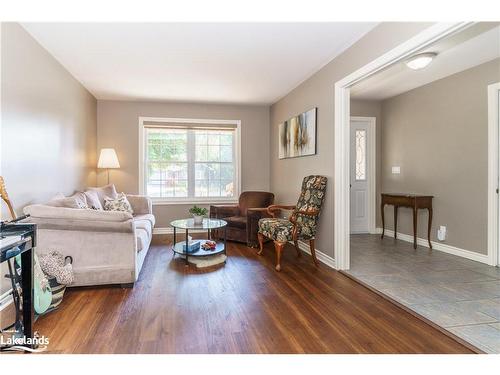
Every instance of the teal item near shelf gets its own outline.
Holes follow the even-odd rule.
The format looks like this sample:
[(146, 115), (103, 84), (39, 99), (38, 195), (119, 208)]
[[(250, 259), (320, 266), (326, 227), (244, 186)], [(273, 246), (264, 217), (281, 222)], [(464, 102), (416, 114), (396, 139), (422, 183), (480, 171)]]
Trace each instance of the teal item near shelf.
[(183, 251), (189, 253), (187, 254), (194, 253), (200, 250), (201, 242), (199, 241), (190, 241), (189, 244), (187, 252), (186, 249), (187, 247), (185, 241), (183, 244)]
[[(6, 258), (8, 259), (14, 256), (16, 256), (17, 258), (18, 254), (20, 254), (21, 250), (19, 247), (14, 247), (14, 248), (7, 250), (5, 254)], [(20, 256), (19, 255), (19, 260), (20, 258)]]
[[(45, 278), (38, 261), (38, 258), (35, 252), (33, 260), (33, 307), (36, 314), (40, 315), (46, 312), (49, 308), (52, 302), (52, 290), (46, 279), (46, 284), (47, 284), (45, 288), (41, 286), (44, 284), (42, 279)], [(21, 256), (17, 255), (15, 259), (19, 267), (21, 267)]]

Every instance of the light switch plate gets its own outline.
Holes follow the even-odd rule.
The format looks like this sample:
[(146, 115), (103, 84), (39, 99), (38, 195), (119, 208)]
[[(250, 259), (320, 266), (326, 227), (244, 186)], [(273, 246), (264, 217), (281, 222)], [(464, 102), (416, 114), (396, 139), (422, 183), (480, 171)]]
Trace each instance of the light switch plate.
[(392, 169), (392, 174), (400, 174), (400, 167), (398, 166), (393, 166)]

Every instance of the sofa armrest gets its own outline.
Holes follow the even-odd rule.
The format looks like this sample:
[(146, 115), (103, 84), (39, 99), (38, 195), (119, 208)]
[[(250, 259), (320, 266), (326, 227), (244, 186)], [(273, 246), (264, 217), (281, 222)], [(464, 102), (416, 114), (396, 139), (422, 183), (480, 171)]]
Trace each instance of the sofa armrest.
[(133, 195), (127, 194), (126, 197), (130, 204), (135, 215), (136, 214), (152, 214), (152, 200), (148, 197), (140, 195)]
[(71, 220), (81, 220), (103, 222), (124, 222), (132, 219), (132, 215), (128, 212), (110, 211), (83, 209), (79, 209), (49, 206), (41, 204), (36, 204), (34, 205), (26, 206), (23, 210), (25, 214), (29, 214), (33, 218), (39, 218)]
[(221, 219), (225, 217), (236, 216), (238, 216), (240, 211), (238, 206), (236, 205), (211, 205), (210, 208), (210, 217), (213, 218), (219, 218)]

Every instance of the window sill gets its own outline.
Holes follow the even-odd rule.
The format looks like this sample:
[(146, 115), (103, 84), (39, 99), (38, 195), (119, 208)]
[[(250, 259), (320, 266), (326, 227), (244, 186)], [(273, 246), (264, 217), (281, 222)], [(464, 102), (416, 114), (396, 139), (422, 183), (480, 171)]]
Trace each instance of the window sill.
[(238, 204), (238, 198), (222, 199), (215, 199), (211, 198), (201, 199), (176, 199), (178, 200), (159, 199), (151, 198), (153, 206), (174, 205), (203, 205), (220, 204), (218, 205), (225, 204)]

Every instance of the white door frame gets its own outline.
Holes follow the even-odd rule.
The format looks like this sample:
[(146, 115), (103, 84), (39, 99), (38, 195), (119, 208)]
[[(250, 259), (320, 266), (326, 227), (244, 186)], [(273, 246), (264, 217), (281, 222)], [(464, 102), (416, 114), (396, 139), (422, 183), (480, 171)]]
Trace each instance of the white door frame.
[(457, 22), (453, 23), (438, 23), (430, 27), (393, 49), (335, 83), (334, 112), (335, 118), (334, 133), (334, 252), (336, 268), (340, 270), (348, 270), (350, 266), (350, 194), (349, 188), (350, 178), (349, 170), (350, 166), (349, 156), (350, 144), (350, 87), (360, 81), (369, 77), (394, 64), (405, 60), (417, 52), (450, 35), (466, 28), (474, 24), (473, 22)]
[(376, 233), (376, 118), (374, 117), (355, 116), (351, 116), (349, 120), (354, 121), (367, 122), (369, 129), (367, 140), (367, 149), (368, 147), (367, 161), (368, 189), (368, 229), (369, 233), (374, 234)]
[(499, 243), (500, 239), (499, 226), (499, 221), (500, 203), (497, 191), (499, 184), (500, 167), (499, 158), (499, 100), (500, 82), (488, 86), (488, 260), (489, 264), (495, 266), (499, 264)]

